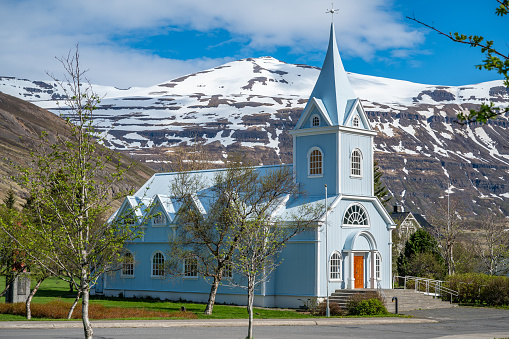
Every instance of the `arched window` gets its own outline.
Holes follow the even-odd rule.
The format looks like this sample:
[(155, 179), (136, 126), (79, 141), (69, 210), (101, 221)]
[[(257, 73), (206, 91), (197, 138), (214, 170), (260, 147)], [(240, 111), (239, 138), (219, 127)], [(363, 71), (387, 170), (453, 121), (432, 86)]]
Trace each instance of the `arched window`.
[(151, 264), (151, 272), (152, 272), (151, 276), (154, 277), (162, 277), (164, 274), (164, 264), (165, 260), (164, 256), (161, 252), (157, 252), (153, 254)]
[(330, 260), (330, 280), (340, 280), (342, 279), (341, 272), (341, 265), (342, 261), (341, 254), (336, 251), (332, 253)]
[(198, 276), (197, 269), (198, 269), (197, 264), (197, 259), (193, 257), (194, 258), (188, 258), (184, 259), (184, 277), (193, 278)]
[(156, 225), (164, 225), (166, 221), (166, 219), (164, 215), (160, 212), (154, 216), (153, 220), (153, 224)]
[(309, 175), (312, 176), (319, 176), (323, 175), (323, 156), (321, 150), (320, 150), (316, 148), (310, 152), (309, 157)]
[(362, 170), (361, 166), (362, 160), (362, 155), (359, 149), (354, 149), (351, 155), (351, 176), (357, 177), (361, 177), (362, 175)]
[(315, 127), (320, 126), (320, 120), (319, 116), (316, 115), (312, 117), (312, 127)]
[(124, 254), (123, 259), (122, 272), (122, 276), (133, 276), (134, 274), (134, 260), (133, 256), (131, 252), (128, 252)]
[(354, 126), (352, 127), (359, 127), (360, 123), (359, 117), (356, 115), (353, 119), (352, 125)]
[(381, 280), (381, 256), (379, 252), (376, 252), (375, 255), (375, 277), (377, 280)]
[(353, 205), (352, 205), (346, 210), (343, 221), (343, 225), (350, 226), (369, 226), (368, 216), (367, 213), (363, 207), (359, 204), (355, 204)]

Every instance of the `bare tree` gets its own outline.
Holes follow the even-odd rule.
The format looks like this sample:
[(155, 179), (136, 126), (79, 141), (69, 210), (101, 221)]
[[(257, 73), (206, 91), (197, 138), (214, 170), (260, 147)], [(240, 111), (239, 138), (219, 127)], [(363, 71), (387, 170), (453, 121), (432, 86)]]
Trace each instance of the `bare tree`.
[(495, 213), (490, 213), (483, 217), (479, 227), (474, 233), (472, 241), (472, 247), (479, 261), (479, 269), (484, 273), (491, 275), (496, 275), (502, 273), (507, 273), (507, 266), (502, 264), (509, 256), (509, 234), (507, 221), (502, 215)]

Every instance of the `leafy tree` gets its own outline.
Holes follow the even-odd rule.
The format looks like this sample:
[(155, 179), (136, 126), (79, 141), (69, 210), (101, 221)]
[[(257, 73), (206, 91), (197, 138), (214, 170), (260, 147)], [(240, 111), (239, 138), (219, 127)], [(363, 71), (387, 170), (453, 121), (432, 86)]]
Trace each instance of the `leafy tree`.
[[(418, 229), (415, 233), (411, 235), (402, 252), (397, 259), (398, 274), (401, 276), (406, 276), (410, 275), (417, 276), (427, 276), (431, 275), (437, 278), (443, 277), (444, 266), (442, 257), (438, 249), (438, 244), (431, 234), (423, 229)], [(419, 263), (418, 270), (414, 266)], [(430, 266), (434, 271), (430, 271)]]
[[(453, 33), (452, 32), (446, 33), (436, 28), (411, 17), (407, 18), (431, 29), (455, 42), (466, 44), (472, 47), (481, 49), (481, 53), (484, 53), (485, 57), (481, 64), (475, 66), (479, 69), (485, 69), (491, 71), (495, 71), (506, 79), (504, 81), (505, 86), (509, 88), (509, 54), (506, 55), (501, 52), (500, 48), (495, 48), (493, 40), (485, 40), (484, 36), (472, 35), (468, 36), (457, 32)], [(467, 115), (462, 112), (458, 114), (458, 120), (463, 123), (476, 122), (485, 123), (490, 119), (492, 119), (509, 111), (509, 107), (503, 108), (499, 107), (495, 107), (493, 103), (488, 104), (483, 103), (478, 111), (471, 109)], [(509, 14), (509, 0), (496, 0), (499, 4), (495, 11), (496, 15), (501, 17)]]
[(22, 234), (16, 234), (2, 221), (0, 226), (15, 242), (26, 255), (53, 274), (70, 283), (82, 294), (82, 318), (85, 338), (92, 338), (93, 332), (88, 313), (90, 289), (100, 274), (120, 268), (121, 252), (125, 242), (135, 238), (140, 234), (125, 222), (108, 223), (106, 217), (110, 212), (110, 204), (123, 194), (112, 194), (112, 186), (123, 178), (126, 169), (121, 167), (120, 161), (113, 162), (115, 158), (113, 153), (99, 146), (95, 139), (100, 139), (100, 135), (94, 131), (93, 112), (100, 100), (84, 80), (84, 71), (80, 68), (78, 47), (75, 52), (60, 60), (67, 74), (65, 81), (60, 83), (66, 97), (65, 108), (66, 120), (71, 132), (69, 136), (59, 135), (56, 141), (50, 141), (43, 132), (39, 147), (31, 153), (31, 165), (27, 167), (18, 166), (19, 176), (15, 178), (22, 188), (25, 188), (33, 199), (31, 204), (38, 222), (32, 222), (26, 217)]
[(374, 192), (376, 197), (381, 201), (383, 205), (386, 205), (392, 198), (391, 194), (390, 193), (381, 179), (384, 173), (380, 168), (378, 163), (375, 159), (374, 164)]

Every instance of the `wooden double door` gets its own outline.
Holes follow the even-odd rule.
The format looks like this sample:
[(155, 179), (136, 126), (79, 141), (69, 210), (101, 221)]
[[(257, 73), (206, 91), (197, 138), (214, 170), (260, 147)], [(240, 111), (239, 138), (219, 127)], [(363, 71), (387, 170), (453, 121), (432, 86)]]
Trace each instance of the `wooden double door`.
[(355, 281), (354, 288), (364, 288), (364, 256), (354, 256), (354, 277)]

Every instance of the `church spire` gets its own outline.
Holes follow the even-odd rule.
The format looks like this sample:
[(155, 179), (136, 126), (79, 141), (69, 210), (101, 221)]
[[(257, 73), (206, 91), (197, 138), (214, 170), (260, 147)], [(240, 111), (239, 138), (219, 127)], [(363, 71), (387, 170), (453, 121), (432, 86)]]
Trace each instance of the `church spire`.
[(334, 25), (332, 22), (331, 26), (329, 43), (327, 52), (320, 74), (310, 97), (309, 103), (313, 97), (322, 101), (333, 125), (343, 125), (345, 116), (351, 108), (357, 98), (353, 91), (349, 81), (340, 57), (335, 34)]

